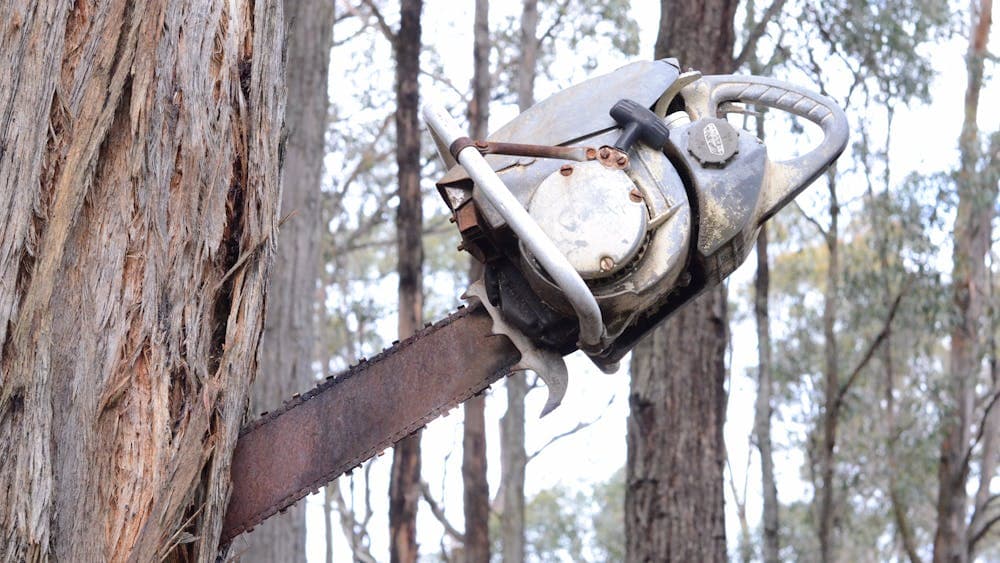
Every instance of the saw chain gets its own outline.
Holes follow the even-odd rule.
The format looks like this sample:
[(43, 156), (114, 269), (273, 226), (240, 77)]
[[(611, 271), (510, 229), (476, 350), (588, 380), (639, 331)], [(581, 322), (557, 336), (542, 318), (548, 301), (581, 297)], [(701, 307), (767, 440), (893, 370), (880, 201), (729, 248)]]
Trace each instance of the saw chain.
[(516, 365), (522, 355), (506, 336), (493, 333), (493, 321), (481, 303), (474, 303), (425, 328), (369, 359), (364, 359), (344, 372), (327, 378), (307, 393), (295, 395), (276, 410), (265, 414), (242, 428), (231, 465), (232, 490), (221, 537), (221, 545), (226, 546), (239, 534), (250, 531), (258, 524), (368, 460), (485, 389), (506, 374)]

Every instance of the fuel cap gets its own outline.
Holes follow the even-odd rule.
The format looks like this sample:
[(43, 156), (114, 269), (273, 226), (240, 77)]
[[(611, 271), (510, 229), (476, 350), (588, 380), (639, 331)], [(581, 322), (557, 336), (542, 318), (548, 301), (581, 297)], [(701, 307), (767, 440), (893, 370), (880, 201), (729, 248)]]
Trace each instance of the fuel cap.
[(726, 120), (717, 118), (705, 118), (696, 121), (689, 130), (688, 149), (689, 153), (705, 167), (723, 167), (736, 153), (738, 149), (738, 132)]

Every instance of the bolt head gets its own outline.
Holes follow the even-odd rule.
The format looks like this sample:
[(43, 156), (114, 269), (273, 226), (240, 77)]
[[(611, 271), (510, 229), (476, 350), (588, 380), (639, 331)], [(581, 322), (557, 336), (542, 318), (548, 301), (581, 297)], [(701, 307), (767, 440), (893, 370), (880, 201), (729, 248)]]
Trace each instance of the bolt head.
[(610, 257), (606, 256), (600, 259), (600, 264), (601, 270), (605, 272), (611, 271), (614, 268), (615, 264), (614, 260)]
[(610, 156), (610, 150), (605, 147), (600, 149), (600, 153), (599, 154), (600, 158), (605, 159), (609, 158)]
[(643, 196), (641, 192), (638, 188), (632, 188), (629, 193), (630, 200), (634, 202), (639, 202), (643, 201)]
[(573, 166), (566, 164), (561, 167), (560, 170), (561, 175), (566, 176), (570, 176), (573, 172)]

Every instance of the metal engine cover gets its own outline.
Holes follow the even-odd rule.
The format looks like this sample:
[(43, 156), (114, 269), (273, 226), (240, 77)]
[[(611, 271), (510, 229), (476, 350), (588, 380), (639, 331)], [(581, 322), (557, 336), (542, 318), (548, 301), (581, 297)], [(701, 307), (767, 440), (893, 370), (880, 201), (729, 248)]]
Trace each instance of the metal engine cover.
[[(576, 267), (591, 288), (604, 315), (609, 337), (614, 338), (639, 315), (660, 305), (667, 298), (662, 288), (672, 286), (685, 267), (691, 244), (692, 214), (683, 182), (668, 158), (660, 151), (638, 143), (629, 153), (631, 163), (628, 169), (581, 175), (578, 180), (572, 179), (576, 172), (565, 178), (559, 171), (540, 184), (528, 206), (532, 215), (558, 221), (561, 213), (588, 205), (599, 205), (603, 199), (615, 197), (616, 192), (644, 216), (639, 219), (605, 209), (589, 214), (581, 213), (573, 228), (541, 224), (559, 244), (571, 250), (578, 244), (587, 243), (593, 245), (567, 254), (573, 263), (573, 256), (579, 256)], [(527, 251), (521, 247), (521, 269), (533, 291), (549, 305), (567, 315), (572, 315), (572, 307)], [(599, 271), (602, 254), (609, 248), (622, 248), (627, 258), (622, 264), (617, 262), (607, 271), (592, 272), (595, 258)], [(566, 193), (576, 199), (571, 202), (552, 202), (549, 181), (565, 183)], [(584, 182), (591, 182), (594, 175), (617, 178), (613, 183), (583, 188)], [(552, 208), (542, 212), (535, 209), (544, 203)], [(584, 169), (604, 166), (591, 161)], [(635, 233), (637, 223), (643, 226), (641, 236)], [(634, 250), (628, 246), (634, 239), (638, 245)], [(574, 185), (582, 192), (574, 195)], [(640, 201), (631, 202), (637, 194)]]

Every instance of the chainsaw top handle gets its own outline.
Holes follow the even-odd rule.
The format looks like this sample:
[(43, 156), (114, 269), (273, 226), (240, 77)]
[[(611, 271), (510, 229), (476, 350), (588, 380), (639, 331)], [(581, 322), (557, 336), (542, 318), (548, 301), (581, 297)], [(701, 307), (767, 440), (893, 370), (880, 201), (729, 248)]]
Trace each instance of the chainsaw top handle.
[(843, 152), (848, 140), (849, 125), (843, 110), (827, 97), (776, 79), (743, 75), (709, 75), (681, 90), (686, 106), (694, 119), (718, 116), (720, 106), (727, 102), (761, 105), (780, 110), (808, 119), (822, 129), (824, 137), (818, 146), (806, 154), (783, 161), (768, 161), (765, 172), (761, 206), (762, 214), (758, 219), (758, 224), (763, 223), (785, 205), (814, 180)]

